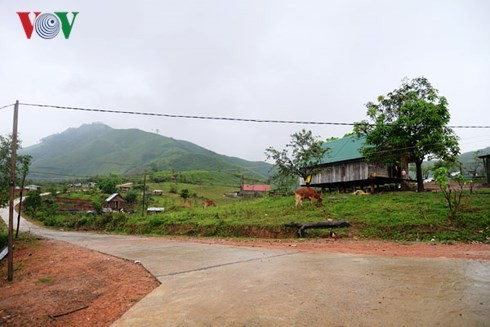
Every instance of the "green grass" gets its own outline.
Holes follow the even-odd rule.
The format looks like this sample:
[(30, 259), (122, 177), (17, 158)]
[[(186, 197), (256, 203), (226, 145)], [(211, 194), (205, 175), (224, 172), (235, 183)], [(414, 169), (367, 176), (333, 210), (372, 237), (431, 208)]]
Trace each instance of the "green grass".
[[(193, 206), (190, 208), (180, 207), (183, 202), (179, 196), (168, 192), (173, 183), (165, 182), (151, 186), (165, 191), (165, 196), (154, 196), (148, 205), (165, 207), (164, 213), (141, 216), (141, 210), (136, 207), (134, 215), (115, 213), (107, 215), (59, 215), (42, 219), (46, 225), (66, 228), (92, 230), (103, 230), (113, 232), (135, 234), (179, 235), (225, 237), (295, 237), (295, 229), (283, 227), (285, 223), (294, 222), (304, 223), (331, 220), (348, 220), (352, 226), (348, 228), (341, 228), (336, 233), (341, 237), (352, 237), (401, 241), (428, 241), (434, 239), (438, 241), (471, 241), (488, 242), (490, 238), (490, 194), (481, 192), (465, 193), (460, 213), (456, 219), (450, 219), (447, 204), (441, 193), (419, 193), (401, 192), (359, 196), (339, 194), (325, 194), (323, 203), (320, 207), (305, 201), (303, 208), (294, 208), (294, 197), (266, 197), (253, 199), (223, 198), (222, 193), (236, 190), (227, 186), (206, 186), (178, 183), (178, 192), (185, 187), (200, 198), (189, 199)], [(330, 230), (307, 230), (306, 237), (320, 237), (327, 234)], [(217, 203), (217, 207), (202, 208), (200, 197), (212, 199)]]
[(41, 283), (46, 284), (54, 282), (52, 281), (54, 280), (50, 277), (41, 277), (43, 278), (39, 278), (37, 282), (37, 283)]

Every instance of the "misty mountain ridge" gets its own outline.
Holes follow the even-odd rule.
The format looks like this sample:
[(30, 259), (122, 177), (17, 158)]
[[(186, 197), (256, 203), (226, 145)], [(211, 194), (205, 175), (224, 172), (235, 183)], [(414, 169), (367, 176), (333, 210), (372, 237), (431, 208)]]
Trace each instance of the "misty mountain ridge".
[(38, 144), (22, 149), (19, 153), (30, 154), (33, 158), (29, 177), (36, 180), (65, 179), (81, 178), (112, 173), (123, 175), (129, 175), (142, 173), (146, 171), (158, 171), (167, 170), (184, 171), (197, 170), (226, 172), (243, 175), (249, 178), (265, 180), (271, 175), (272, 165), (259, 161), (255, 162), (219, 154), (187, 141), (178, 140), (160, 135), (143, 131), (138, 129), (114, 129), (102, 123), (84, 124), (77, 128), (70, 128), (63, 132), (46, 137)]

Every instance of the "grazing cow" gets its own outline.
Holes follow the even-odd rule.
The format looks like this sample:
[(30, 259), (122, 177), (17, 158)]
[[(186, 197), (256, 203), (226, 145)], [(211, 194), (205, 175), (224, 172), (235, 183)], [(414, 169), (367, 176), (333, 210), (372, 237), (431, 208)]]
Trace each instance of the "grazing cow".
[(211, 206), (212, 206), (216, 207), (216, 203), (215, 205), (214, 201), (210, 200), (205, 200), (202, 202), (203, 208), (205, 208)]
[(302, 207), (302, 200), (305, 199), (309, 199), (311, 203), (315, 198), (318, 202), (318, 204), (322, 204), (322, 199), (320, 195), (317, 193), (315, 189), (308, 187), (304, 188), (300, 188), (295, 191), (295, 207), (297, 207), (299, 203)]
[(187, 202), (185, 202), (181, 205), (180, 206), (180, 207), (184, 207), (189, 208), (191, 207), (191, 203), (190, 203), (186, 201)]

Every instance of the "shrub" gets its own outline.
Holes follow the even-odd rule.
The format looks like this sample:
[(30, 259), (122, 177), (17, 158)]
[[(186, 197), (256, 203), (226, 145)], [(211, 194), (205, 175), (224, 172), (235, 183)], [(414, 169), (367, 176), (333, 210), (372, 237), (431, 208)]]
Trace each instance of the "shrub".
[(464, 180), (463, 175), (459, 174), (452, 179), (457, 182), (457, 186), (452, 189), (449, 183), (448, 172), (447, 168), (441, 167), (435, 170), (435, 183), (438, 184), (448, 204), (449, 209), (451, 218), (455, 218), (460, 207), (463, 192)]

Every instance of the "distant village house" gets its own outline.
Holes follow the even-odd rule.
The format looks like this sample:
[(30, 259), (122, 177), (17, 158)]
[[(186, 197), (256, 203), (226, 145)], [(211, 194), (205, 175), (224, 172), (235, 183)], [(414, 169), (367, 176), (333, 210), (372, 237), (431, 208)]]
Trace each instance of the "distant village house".
[(119, 210), (125, 207), (125, 200), (121, 197), (119, 193), (114, 193), (105, 200), (105, 202), (104, 207), (113, 210)]
[(271, 185), (261, 184), (256, 185), (252, 184), (242, 184), (240, 190), (239, 195), (244, 196), (259, 196), (267, 194), (271, 189)]
[[(40, 192), (41, 190), (41, 186), (35, 185), (28, 185), (23, 187), (23, 192), (34, 191)], [(15, 192), (20, 192), (20, 187), (18, 186), (15, 187)]]
[(124, 183), (126, 184), (122, 184), (115, 186), (122, 192), (127, 192), (133, 187), (133, 183)]

